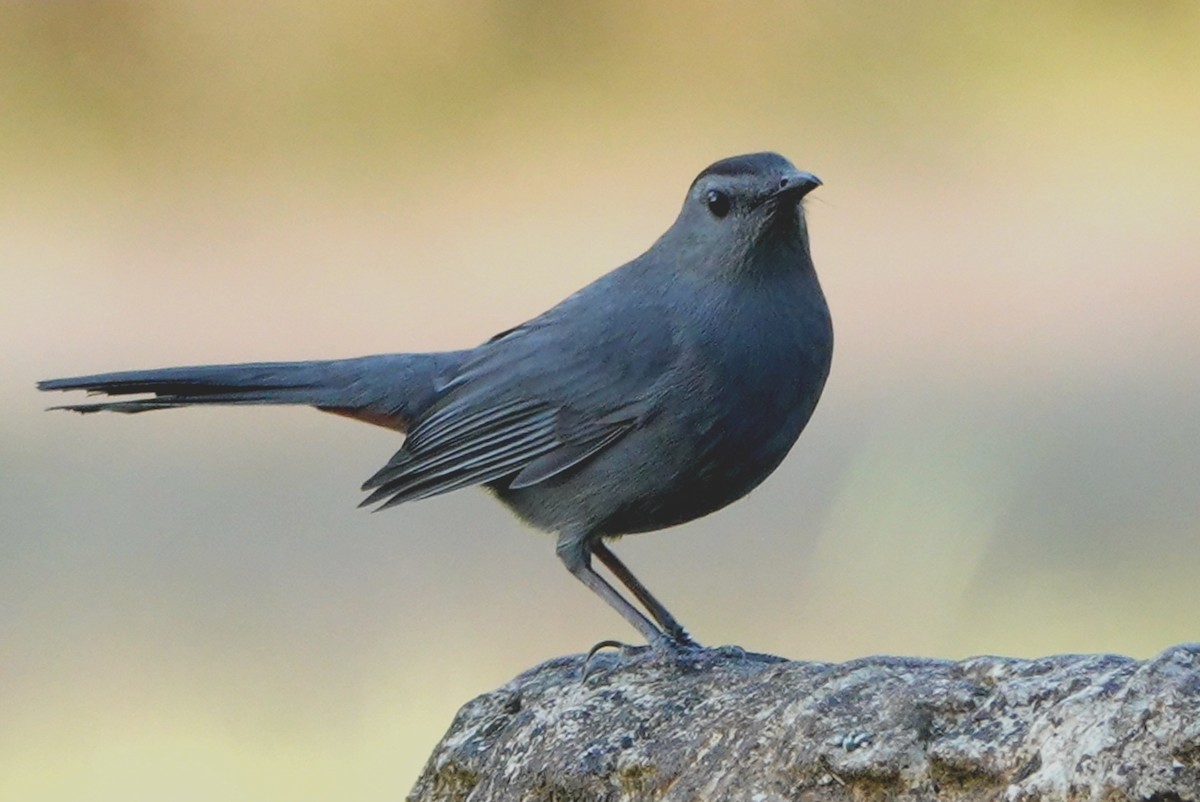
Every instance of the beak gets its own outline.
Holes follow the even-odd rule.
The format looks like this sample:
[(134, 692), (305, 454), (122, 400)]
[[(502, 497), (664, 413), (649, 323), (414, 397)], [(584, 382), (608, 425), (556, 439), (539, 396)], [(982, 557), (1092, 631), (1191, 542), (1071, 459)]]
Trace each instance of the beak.
[(792, 172), (781, 176), (778, 188), (770, 197), (777, 198), (783, 196), (787, 196), (796, 200), (800, 199), (816, 188), (822, 185), (821, 180), (811, 173), (801, 171)]

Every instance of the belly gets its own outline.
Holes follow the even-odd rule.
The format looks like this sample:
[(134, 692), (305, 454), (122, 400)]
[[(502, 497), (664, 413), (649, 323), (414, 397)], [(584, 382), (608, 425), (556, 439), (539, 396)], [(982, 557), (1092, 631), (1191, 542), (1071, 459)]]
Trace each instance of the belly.
[[(774, 359), (742, 358), (734, 369), (708, 370), (708, 381), (679, 383), (664, 394), (654, 415), (583, 465), (540, 484), (513, 491), (498, 482), (492, 489), (504, 503), (534, 526), (553, 531), (575, 529), (609, 536), (657, 530), (693, 520), (727, 506), (755, 488), (781, 463), (810, 419), (828, 374), (831, 341), (822, 339), (807, 343), (798, 351), (773, 346)], [(712, 366), (713, 355), (697, 352), (694, 358)], [(702, 375), (698, 365), (681, 373), (691, 377)]]
[(556, 531), (571, 529), (606, 535), (630, 534), (664, 528), (702, 517), (739, 499), (763, 481), (780, 464), (811, 417), (828, 375), (832, 353), (832, 331), (828, 309), (813, 274), (772, 286), (740, 287), (728, 297), (714, 299), (711, 284), (685, 311), (692, 316), (674, 325), (689, 335), (681, 357), (655, 391), (654, 410), (642, 424), (581, 465), (541, 483), (514, 491), (506, 488), (503, 480), (491, 487), (504, 502), (536, 527)]

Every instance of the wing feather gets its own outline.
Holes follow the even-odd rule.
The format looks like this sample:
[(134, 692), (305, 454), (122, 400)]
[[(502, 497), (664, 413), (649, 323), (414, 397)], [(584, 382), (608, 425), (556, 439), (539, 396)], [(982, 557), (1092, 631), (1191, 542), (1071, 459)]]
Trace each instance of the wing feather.
[(548, 453), (529, 462), (513, 479), (509, 484), (510, 489), (519, 489), (537, 484), (565, 471), (583, 462), (608, 446), (628, 431), (633, 426), (613, 426), (598, 436), (583, 442), (563, 444)]
[(491, 482), (512, 474), (516, 470), (515, 466), (533, 460), (556, 447), (551, 441), (540, 444), (527, 444), (522, 448), (505, 452), (501, 457), (494, 454), (483, 455), (483, 462), (478, 462), (469, 469), (460, 471), (444, 471), (436, 476), (420, 473), (411, 475), (380, 487), (371, 494), (360, 506), (368, 505), (387, 499), (378, 509), (382, 510), (405, 502), (425, 498), (468, 486)]
[[(508, 480), (510, 488), (526, 488), (576, 467), (615, 442), (653, 411), (653, 387), (669, 370), (678, 352), (668, 315), (646, 293), (605, 294), (599, 308), (582, 292), (529, 323), (498, 335), (473, 351), (439, 387), (440, 398), (411, 425), (401, 450), (362, 487), (370, 493), (361, 506), (380, 504), (379, 509), (473, 485)], [(618, 310), (623, 323), (619, 330), (611, 323)], [(621, 297), (620, 309), (610, 308), (614, 297)]]

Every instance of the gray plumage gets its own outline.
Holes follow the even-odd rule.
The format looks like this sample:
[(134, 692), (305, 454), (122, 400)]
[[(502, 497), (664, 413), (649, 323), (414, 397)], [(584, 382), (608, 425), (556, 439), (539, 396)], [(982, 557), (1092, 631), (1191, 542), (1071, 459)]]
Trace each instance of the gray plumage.
[[(77, 412), (134, 412), (202, 404), (302, 404), (406, 432), (403, 448), (363, 486), (371, 492), (362, 504), (387, 507), (473, 485), (483, 485), (533, 526), (557, 533), (559, 555), (572, 573), (606, 600), (656, 646), (690, 644), (686, 631), (605, 546), (604, 538), (673, 526), (713, 512), (748, 493), (780, 463), (811, 416), (829, 371), (833, 343), (829, 313), (812, 264), (801, 198), (821, 182), (777, 155), (763, 152), (716, 162), (694, 179), (677, 221), (646, 253), (594, 282), (534, 319), (469, 350), (424, 354), (392, 354), (341, 360), (206, 366), (102, 374), (40, 382), (42, 390), (85, 390), (93, 394), (146, 397), (64, 406)], [(595, 554), (651, 615), (652, 622), (591, 568)]]

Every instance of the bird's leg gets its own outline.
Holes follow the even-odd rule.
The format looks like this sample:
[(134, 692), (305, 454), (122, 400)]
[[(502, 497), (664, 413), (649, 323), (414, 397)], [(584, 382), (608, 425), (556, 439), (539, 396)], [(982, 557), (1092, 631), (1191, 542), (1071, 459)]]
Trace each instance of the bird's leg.
[(591, 555), (586, 539), (570, 533), (559, 534), (556, 552), (569, 571), (586, 586), (598, 595), (617, 611), (653, 645), (661, 644), (666, 636), (650, 620), (625, 599), (602, 577), (591, 567)]
[(647, 589), (602, 541), (598, 539), (590, 544), (591, 550), (612, 573), (637, 599), (647, 610), (670, 639), (679, 645), (697, 645), (683, 627), (665, 607)]

